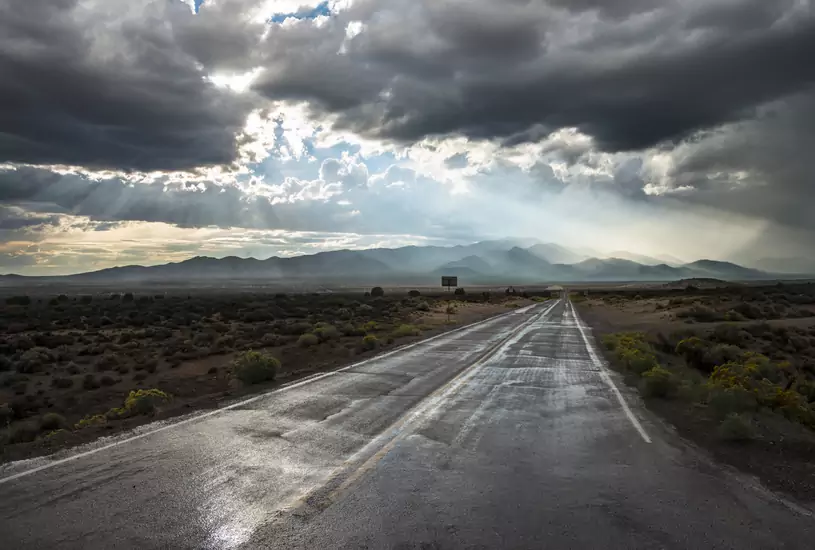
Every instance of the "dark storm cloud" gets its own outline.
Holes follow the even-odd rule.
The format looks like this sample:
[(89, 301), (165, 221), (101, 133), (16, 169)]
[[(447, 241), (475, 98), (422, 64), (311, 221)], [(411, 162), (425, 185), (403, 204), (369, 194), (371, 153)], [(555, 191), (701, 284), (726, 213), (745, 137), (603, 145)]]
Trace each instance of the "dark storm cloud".
[(200, 36), (196, 36), (189, 8), (177, 0), (158, 0), (150, 3), (117, 1), (79, 4), (76, 0), (6, 0), (0, 7), (0, 160), (39, 164), (64, 164), (132, 170), (185, 169), (233, 161), (236, 153), (236, 135), (244, 123), (249, 103), (208, 83), (202, 62), (223, 61), (223, 55), (236, 57), (246, 50), (231, 42), (235, 33), (217, 33), (212, 43), (224, 52), (220, 58), (208, 54)]
[[(316, 107), (339, 115), (340, 126), (371, 135), (410, 141), (430, 135), (462, 134), (476, 138), (505, 138), (508, 144), (535, 140), (560, 127), (576, 127), (593, 136), (600, 147), (612, 151), (639, 149), (688, 136), (696, 131), (748, 116), (754, 107), (802, 90), (815, 81), (815, 68), (809, 52), (815, 51), (815, 15), (791, 0), (768, 3), (755, 0), (660, 2), (649, 8), (644, 2), (617, 2), (614, 18), (604, 8), (591, 17), (584, 12), (555, 9), (543, 2), (494, 3), (482, 0), (466, 2), (411, 1), (383, 4), (377, 12), (368, 1), (364, 31), (349, 41), (343, 31), (346, 20), (355, 17), (354, 10), (321, 28), (303, 24), (281, 29), (270, 38), (269, 56), (274, 58), (273, 69), (258, 82), (257, 89), (271, 98), (307, 98)], [(309, 53), (295, 45), (316, 42), (320, 45)], [(616, 17), (631, 11), (629, 18)]]
[(674, 153), (676, 163), (670, 177), (673, 187), (689, 190), (678, 195), (688, 202), (705, 204), (746, 215), (768, 219), (778, 224), (815, 231), (815, 217), (811, 214), (815, 202), (815, 158), (812, 153), (815, 149), (815, 94), (810, 91), (784, 102), (778, 102), (763, 109), (756, 119), (732, 125), (703, 134)]

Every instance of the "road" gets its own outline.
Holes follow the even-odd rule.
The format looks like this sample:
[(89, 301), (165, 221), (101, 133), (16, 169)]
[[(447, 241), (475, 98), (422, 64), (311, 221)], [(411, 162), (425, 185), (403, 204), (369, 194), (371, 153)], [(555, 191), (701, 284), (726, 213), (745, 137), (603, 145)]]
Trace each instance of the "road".
[(203, 415), (168, 424), (153, 425), (133, 436), (110, 440), (63, 457), (13, 464), (0, 470), (0, 548), (301, 548), (305, 549), (362, 548), (620, 548), (813, 548), (815, 521), (810, 514), (707, 459), (650, 416), (600, 361), (592, 337), (568, 301), (560, 300), (517, 311)]

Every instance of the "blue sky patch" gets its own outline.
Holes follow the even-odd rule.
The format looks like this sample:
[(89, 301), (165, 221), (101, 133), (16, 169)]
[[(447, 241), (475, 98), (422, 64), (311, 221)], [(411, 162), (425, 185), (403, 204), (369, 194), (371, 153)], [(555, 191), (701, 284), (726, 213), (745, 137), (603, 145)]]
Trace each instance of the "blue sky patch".
[(314, 19), (320, 16), (330, 16), (331, 13), (328, 1), (324, 1), (313, 8), (293, 13), (279, 13), (275, 14), (270, 18), (270, 22), (275, 23), (283, 23), (287, 18), (304, 19)]

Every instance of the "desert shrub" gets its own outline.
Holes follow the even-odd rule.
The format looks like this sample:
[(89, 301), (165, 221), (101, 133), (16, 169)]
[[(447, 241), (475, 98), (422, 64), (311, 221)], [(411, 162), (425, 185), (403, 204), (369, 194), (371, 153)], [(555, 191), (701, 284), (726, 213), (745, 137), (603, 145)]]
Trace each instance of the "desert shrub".
[(214, 343), (213, 346), (217, 349), (226, 349), (230, 348), (235, 345), (235, 340), (234, 336), (230, 335), (220, 336)]
[(746, 302), (741, 302), (733, 308), (733, 312), (734, 311), (748, 319), (760, 319), (764, 317), (762, 310), (756, 305), (752, 303)]
[(362, 348), (365, 350), (373, 350), (379, 348), (379, 341), (375, 335), (369, 334), (364, 336), (362, 340)]
[(712, 345), (711, 343), (697, 336), (694, 336), (681, 340), (677, 345), (675, 352), (686, 360), (689, 366), (708, 372), (716, 365), (710, 365), (709, 361), (708, 352)]
[[(510, 302), (505, 304), (505, 307), (509, 309), (515, 309), (520, 307), (521, 306), (517, 303), (513, 302)], [(449, 310), (452, 306), (448, 306), (447, 310), (448, 309)], [(453, 313), (455, 312), (454, 310)]]
[(72, 362), (67, 365), (65, 371), (69, 374), (76, 375), (74, 374), (79, 374), (80, 370), (80, 368), (74, 363)]
[(88, 390), (92, 390), (99, 389), (100, 385), (96, 378), (93, 374), (87, 374), (83, 379), (83, 389)]
[(725, 344), (740, 346), (752, 339), (751, 334), (745, 330), (737, 326), (730, 324), (720, 324), (712, 332), (711, 336), (713, 340)]
[(13, 364), (11, 360), (7, 357), (5, 356), (0, 356), (0, 372), (4, 372), (11, 371), (12, 369)]
[(345, 336), (365, 336), (366, 332), (363, 327), (354, 325), (350, 323), (344, 323), (339, 329), (341, 333)]
[(100, 426), (106, 424), (107, 419), (104, 415), (99, 414), (95, 415), (89, 415), (83, 418), (78, 422), (74, 426), (75, 429), (81, 429), (96, 426)]
[(300, 336), (297, 341), (297, 345), (301, 347), (309, 347), (314, 346), (319, 344), (320, 340), (318, 336), (312, 333), (307, 333)]
[(116, 384), (117, 380), (113, 377), (109, 375), (104, 375), (100, 378), (99, 382), (101, 386), (103, 386), (108, 387)]
[(338, 330), (335, 326), (328, 324), (318, 324), (318, 326), (314, 329), (313, 334), (317, 336), (321, 342), (339, 338), (340, 334)]
[(0, 406), (0, 424), (4, 425), (10, 422), (14, 417), (14, 411), (8, 403), (2, 403)]
[(407, 324), (403, 324), (394, 330), (391, 335), (394, 338), (399, 338), (413, 336), (417, 336), (421, 335), (421, 330), (414, 325)]
[(296, 322), (288, 324), (284, 327), (284, 333), (292, 335), (301, 335), (310, 332), (313, 328), (311, 324), (307, 322)]
[(645, 397), (664, 398), (670, 397), (675, 394), (678, 386), (678, 382), (672, 373), (663, 367), (655, 366), (642, 374), (641, 391)]
[(734, 442), (742, 442), (751, 440), (755, 438), (755, 431), (752, 422), (745, 415), (736, 413), (729, 413), (719, 426), (717, 432), (719, 436), (722, 440)]
[(454, 295), (457, 295), (462, 296), (466, 294), (465, 289), (461, 287), (459, 287), (454, 290)]
[(407, 293), (411, 297), (418, 297), (421, 295), (420, 291), (416, 290), (411, 290)]
[(385, 293), (382, 287), (377, 286), (371, 289), (370, 294), (371, 297), (383, 297)]
[(35, 440), (39, 432), (38, 426), (30, 422), (24, 422), (11, 427), (8, 434), (8, 442), (12, 444), (25, 443), (30, 442)]
[(213, 331), (214, 332), (205, 331), (207, 332), (199, 332), (194, 335), (192, 339), (192, 343), (196, 346), (207, 346), (211, 344), (217, 337), (217, 333)]
[(604, 336), (602, 340), (603, 344), (610, 351), (612, 363), (625, 370), (640, 375), (659, 366), (656, 356), (647, 341), (645, 334), (638, 332), (618, 333)]
[(379, 329), (379, 324), (375, 321), (368, 321), (362, 325), (362, 329), (366, 332), (371, 332), (375, 331)]
[(263, 335), (260, 340), (262, 345), (268, 347), (272, 347), (277, 346), (281, 344), (281, 337), (274, 333), (269, 332)]
[(29, 349), (22, 354), (17, 365), (17, 371), (23, 373), (32, 373), (39, 372), (48, 364), (52, 361), (51, 355), (47, 349), (42, 347), (35, 347), (30, 349)]
[(46, 431), (58, 430), (67, 427), (67, 420), (61, 415), (52, 412), (44, 414), (41, 418), (39, 425), (41, 430)]
[(133, 302), (135, 297), (133, 293), (132, 292), (128, 292), (123, 294), (121, 300), (126, 303)]
[(270, 355), (251, 350), (241, 354), (232, 362), (231, 369), (232, 375), (245, 384), (250, 385), (264, 382), (274, 380), (280, 367), (280, 361), (276, 358)]
[(374, 311), (373, 307), (367, 304), (361, 304), (357, 309), (360, 315), (366, 315), (370, 314)]
[[(457, 313), (457, 309), (455, 305), (450, 304), (448, 305), (447, 305), (445, 309), (445, 313), (448, 315), (453, 315)], [(518, 307), (516, 303), (515, 307)]]
[(31, 304), (31, 297), (24, 295), (20, 296), (11, 296), (6, 299), (6, 304), (9, 305), (27, 306)]
[(348, 308), (344, 307), (337, 310), (337, 318), (345, 320), (350, 319), (354, 316), (353, 315), (352, 311)]
[(71, 388), (73, 385), (73, 379), (65, 377), (56, 377), (52, 379), (52, 384), (55, 388), (64, 389)]
[(415, 308), (417, 311), (421, 311), (425, 312), (430, 311), (430, 307), (428, 303), (424, 300), (420, 300), (416, 305)]
[[(144, 372), (137, 372), (132, 376), (132, 380), (136, 382), (142, 381), (146, 379), (148, 376), (148, 374)], [(173, 363), (171, 363), (171, 367), (173, 367)]]
[(171, 399), (170, 395), (158, 389), (153, 388), (144, 390), (134, 390), (129, 393), (126, 399), (123, 407), (126, 412), (130, 414), (141, 415), (147, 415), (155, 413), (161, 405), (168, 403)]
[(679, 317), (687, 317), (699, 322), (714, 322), (722, 319), (722, 316), (717, 312), (711, 308), (697, 303), (687, 310), (676, 315)]
[(728, 322), (740, 322), (748, 320), (744, 315), (734, 310), (730, 310), (724, 314), (724, 320)]

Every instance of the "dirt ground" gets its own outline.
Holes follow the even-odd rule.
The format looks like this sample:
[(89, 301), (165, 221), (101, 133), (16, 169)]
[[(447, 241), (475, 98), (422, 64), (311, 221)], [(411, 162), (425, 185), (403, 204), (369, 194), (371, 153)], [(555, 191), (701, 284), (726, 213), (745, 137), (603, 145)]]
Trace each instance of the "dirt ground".
[[(679, 378), (693, 377), (699, 381), (697, 388), (705, 389), (710, 371), (727, 360), (738, 362), (735, 357), (717, 360), (708, 358), (723, 350), (764, 354), (770, 363), (784, 369), (780, 384), (791, 391), (800, 391), (802, 407), (813, 409), (815, 395), (808, 393), (815, 379), (815, 287), (811, 284), (763, 287), (753, 285), (748, 292), (738, 287), (696, 290), (653, 288), (592, 292), (586, 297), (581, 293), (576, 304), (587, 323), (591, 325), (600, 341), (606, 335), (640, 332), (653, 344), (659, 363)], [(765, 407), (751, 413), (754, 434), (749, 440), (731, 441), (723, 439), (720, 428), (721, 418), (705, 399), (651, 398), (644, 395), (646, 405), (674, 426), (682, 437), (709, 452), (716, 458), (756, 477), (767, 486), (802, 502), (815, 503), (815, 435), (812, 425), (791, 420), (775, 410)], [(704, 358), (710, 363), (699, 365), (671, 349), (678, 340), (695, 336), (713, 345)], [(642, 379), (623, 369), (627, 383), (642, 386)], [(742, 341), (726, 341), (722, 335), (734, 335)], [(613, 357), (606, 351), (611, 364), (616, 365)]]
[[(140, 424), (201, 409), (209, 409), (242, 396), (264, 391), (311, 373), (338, 368), (412, 342), (533, 303), (530, 298), (500, 293), (409, 295), (405, 289), (379, 297), (362, 294), (285, 294), (210, 292), (183, 294), (134, 295), (109, 293), (8, 298), (0, 308), (0, 323), (10, 328), (0, 339), (0, 420), (6, 429), (0, 430), (0, 460), (9, 461), (47, 453), (136, 427)], [(233, 377), (232, 360), (250, 350), (259, 351), (281, 361), (276, 380), (247, 386)], [(122, 406), (131, 391), (157, 389), (172, 397), (149, 414), (110, 414)]]

